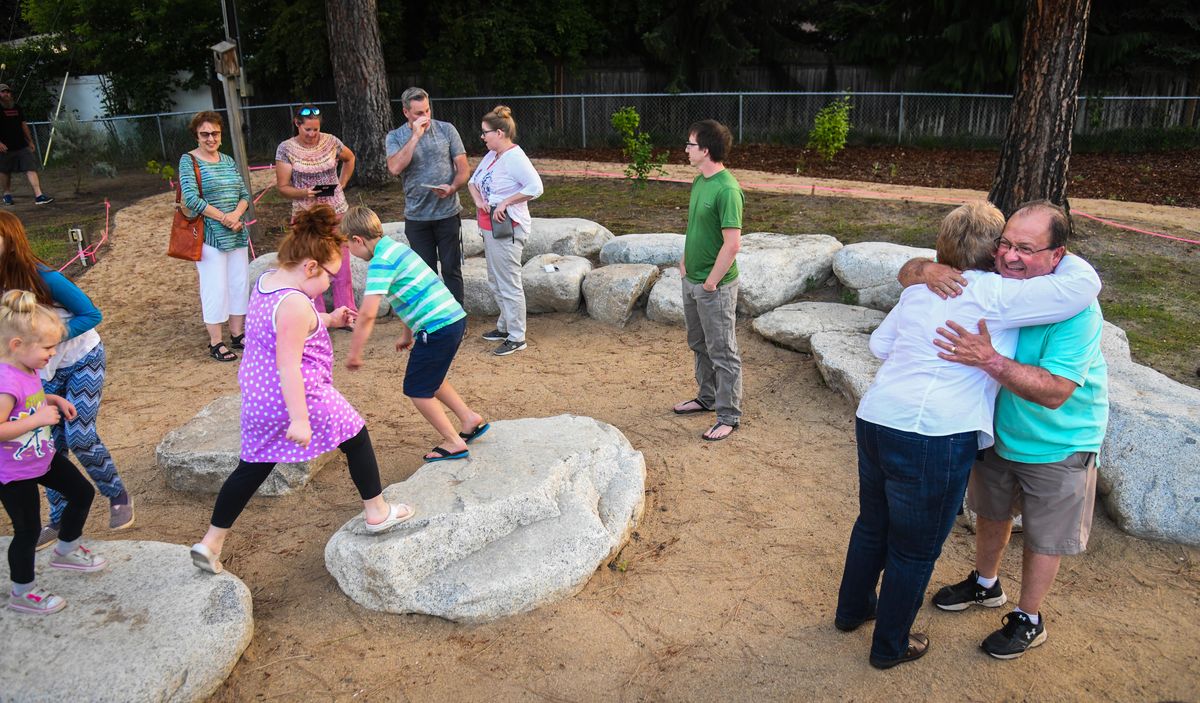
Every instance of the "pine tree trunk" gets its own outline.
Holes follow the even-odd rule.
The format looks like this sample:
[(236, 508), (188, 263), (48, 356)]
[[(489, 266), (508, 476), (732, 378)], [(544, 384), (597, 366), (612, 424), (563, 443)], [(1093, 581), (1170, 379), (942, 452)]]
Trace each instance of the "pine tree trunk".
[(1016, 89), (1002, 146), (1000, 160), (988, 199), (1008, 216), (1024, 202), (1044, 198), (1065, 207), (1073, 128), (1077, 112), (1077, 95), (1082, 69), (1090, 0), (1028, 0)]
[(384, 143), (386, 133), (391, 129), (392, 113), (378, 23), (376, 0), (326, 0), (330, 53), (343, 134), (338, 135), (354, 152), (356, 157), (355, 178), (360, 185), (381, 186), (392, 179), (387, 170)]

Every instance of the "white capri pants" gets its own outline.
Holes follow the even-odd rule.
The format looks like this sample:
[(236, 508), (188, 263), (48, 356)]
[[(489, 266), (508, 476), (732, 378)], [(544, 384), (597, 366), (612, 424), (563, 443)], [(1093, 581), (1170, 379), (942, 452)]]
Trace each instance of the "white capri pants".
[(199, 279), (199, 286), (204, 324), (221, 324), (226, 322), (230, 316), (246, 316), (248, 304), (248, 249), (244, 247), (224, 252), (205, 244), (202, 251), (202, 259), (196, 263)]

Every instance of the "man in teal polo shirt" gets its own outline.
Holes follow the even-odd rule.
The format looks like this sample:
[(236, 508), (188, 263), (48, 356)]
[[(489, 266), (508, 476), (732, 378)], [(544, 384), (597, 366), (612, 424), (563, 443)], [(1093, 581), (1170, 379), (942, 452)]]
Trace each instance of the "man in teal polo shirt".
[[(997, 578), (1001, 557), (1010, 537), (1013, 514), (1023, 515), (1024, 541), (1021, 587), (1018, 608), (1003, 617), (1003, 626), (980, 643), (989, 656), (1013, 660), (1046, 640), (1045, 619), (1039, 609), (1056, 576), (1062, 556), (1084, 552), (1090, 531), (1096, 487), (1096, 462), (1108, 421), (1107, 366), (1100, 349), (1103, 321), (1098, 302), (1064, 322), (1022, 328), (1014, 360), (1001, 356), (992, 348), (985, 324), (981, 321), (976, 334), (949, 320), (950, 330), (939, 330), (947, 341), (936, 340), (942, 358), (982, 369), (1001, 384), (994, 417), (996, 445), (973, 468), (968, 489), (968, 505), (977, 515), (975, 570), (963, 582), (942, 588), (932, 600), (942, 610), (961, 611), (974, 604), (998, 608), (1008, 600)], [(1045, 200), (1024, 205), (1011, 217), (998, 244), (996, 271), (1007, 278), (1030, 278), (1052, 272), (1063, 255), (1071, 224), (1066, 212)]]
[(680, 263), (684, 312), (688, 344), (694, 353), (694, 369), (699, 391), (695, 398), (675, 405), (672, 411), (681, 415), (716, 411), (716, 423), (701, 435), (708, 441), (723, 440), (739, 427), (742, 387), (741, 364), (735, 332), (738, 279), (736, 256), (740, 248), (744, 196), (737, 181), (725, 168), (723, 162), (732, 145), (732, 136), (727, 128), (714, 120), (704, 120), (691, 125), (685, 149), (690, 163), (700, 171), (694, 180), (690, 199), (684, 253)]

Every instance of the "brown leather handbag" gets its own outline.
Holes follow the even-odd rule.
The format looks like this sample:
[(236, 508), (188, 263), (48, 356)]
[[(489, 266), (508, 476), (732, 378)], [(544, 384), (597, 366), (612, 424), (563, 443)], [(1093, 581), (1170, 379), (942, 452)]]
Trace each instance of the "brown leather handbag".
[[(168, 250), (168, 256), (187, 261), (200, 261), (205, 237), (204, 222), (202, 213), (196, 213), (194, 217), (189, 218), (185, 215), (181, 202), (181, 183), (177, 183), (175, 207)], [(203, 192), (200, 173), (196, 159), (194, 155), (189, 154), (192, 160), (197, 187), (202, 198)]]

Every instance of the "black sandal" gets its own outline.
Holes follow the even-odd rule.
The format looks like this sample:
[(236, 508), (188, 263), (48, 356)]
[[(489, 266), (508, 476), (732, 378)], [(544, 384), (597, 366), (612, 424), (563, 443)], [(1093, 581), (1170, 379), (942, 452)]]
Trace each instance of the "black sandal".
[(246, 347), (244, 345), (245, 333), (238, 335), (231, 335), (230, 349), (238, 350), (242, 350)]
[[(739, 425), (718, 421), (708, 430), (702, 434), (702, 438), (706, 441), (720, 441), (729, 437), (732, 433), (738, 429)], [(730, 427), (730, 432), (722, 436), (716, 437), (710, 435), (716, 431), (722, 427)]]
[(215, 360), (223, 362), (231, 362), (237, 360), (238, 356), (227, 348), (223, 341), (213, 345), (209, 345), (209, 352), (211, 357)]
[(695, 398), (690, 400), (678, 404), (680, 405), (686, 405), (689, 403), (694, 403), (697, 407), (695, 408), (679, 410), (681, 409), (672, 408), (675, 415), (685, 415), (712, 412), (713, 408), (707, 407), (701, 402), (699, 398)]

